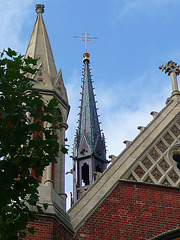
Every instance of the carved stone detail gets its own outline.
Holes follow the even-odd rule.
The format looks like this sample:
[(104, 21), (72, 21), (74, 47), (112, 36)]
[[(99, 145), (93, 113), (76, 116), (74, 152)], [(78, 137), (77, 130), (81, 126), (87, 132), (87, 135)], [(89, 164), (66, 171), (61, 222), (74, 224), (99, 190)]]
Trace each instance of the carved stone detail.
[(155, 149), (154, 147), (150, 152), (149, 155), (156, 161), (160, 156), (156, 150)]
[(127, 148), (131, 143), (131, 141), (127, 140), (124, 140), (123, 142), (126, 146)]
[[(177, 140), (178, 136), (180, 140), (180, 118), (176, 120), (176, 123), (172, 124), (169, 128), (153, 145), (145, 155), (141, 158), (136, 160), (140, 163), (135, 166), (131, 171), (125, 178), (132, 181), (142, 181), (146, 183), (153, 184), (161, 184), (167, 186), (180, 186), (180, 174), (176, 170), (176, 166), (180, 169), (176, 163), (177, 162), (180, 166), (180, 161), (178, 157), (173, 155), (180, 155), (180, 144)], [(174, 143), (176, 139), (176, 145)], [(178, 160), (175, 159), (178, 158)], [(174, 168), (175, 165), (175, 170)]]
[(156, 118), (159, 114), (158, 112), (154, 111), (153, 110), (150, 114), (154, 117), (152, 118)]
[(143, 178), (142, 177), (145, 173), (145, 172), (139, 165), (134, 171), (139, 178)]
[(169, 175), (170, 178), (175, 184), (179, 178), (179, 177), (175, 171), (173, 170)]
[(176, 146), (175, 149), (174, 147), (172, 151), (171, 149), (171, 155), (173, 160), (174, 160), (173, 157), (173, 155), (177, 154), (180, 155), (180, 146)]
[(171, 99), (172, 98), (168, 97), (165, 102), (166, 106), (170, 101)]
[(63, 129), (67, 130), (68, 129), (68, 125), (65, 123), (60, 123), (59, 127), (61, 128), (59, 129)]
[(146, 178), (145, 182), (148, 183), (154, 183), (152, 179), (148, 176), (148, 178)]
[(36, 81), (36, 84), (39, 85), (44, 85), (45, 87), (46, 84), (43, 80), (42, 78), (38, 78)]
[(177, 123), (180, 127), (180, 119), (178, 119)]
[(146, 157), (142, 162), (142, 164), (147, 168), (145, 169), (150, 169), (150, 167), (154, 164)]
[(180, 71), (179, 64), (177, 67), (177, 63), (176, 63), (171, 60), (169, 61), (168, 62), (164, 67), (163, 65), (158, 68), (163, 71), (165, 70), (165, 75), (167, 72), (169, 77), (171, 73), (175, 73), (177, 77), (178, 74), (179, 76)]
[(164, 136), (164, 140), (170, 145), (172, 144), (174, 140), (170, 134), (168, 133)]
[(101, 177), (102, 173), (100, 172), (94, 172), (95, 179), (97, 180)]
[(156, 167), (152, 172), (152, 174), (157, 181), (161, 178), (162, 174), (160, 172)]
[(168, 163), (163, 159), (160, 163), (159, 165), (162, 169), (165, 173), (169, 168), (170, 167)]
[(131, 174), (127, 179), (132, 181), (136, 181), (135, 177)]
[(162, 183), (163, 185), (167, 186), (171, 186), (171, 185), (166, 178)]
[(110, 157), (111, 161), (109, 161), (113, 163), (117, 158), (115, 155), (109, 155), (109, 159)]
[(178, 94), (179, 96), (179, 93), (177, 81), (177, 75), (179, 75), (180, 71), (179, 64), (177, 67), (177, 63), (176, 63), (171, 60), (172, 61), (169, 61), (164, 67), (163, 65), (158, 68), (161, 69), (163, 72), (165, 69), (165, 74), (168, 73), (168, 76), (171, 76), (172, 89), (173, 93), (172, 91), (172, 96)]
[(35, 9), (36, 13), (44, 13), (44, 5), (42, 4), (36, 4), (36, 11)]
[(147, 128), (143, 126), (138, 126), (137, 129), (141, 131), (139, 132), (142, 132)]
[(173, 134), (177, 137), (179, 136), (180, 132), (178, 128), (174, 125), (171, 129), (170, 129)]
[(85, 190), (80, 188), (78, 188), (77, 191), (79, 194), (79, 198), (83, 196), (85, 194)]
[(161, 141), (156, 145), (159, 150), (163, 153), (167, 150), (167, 146)]

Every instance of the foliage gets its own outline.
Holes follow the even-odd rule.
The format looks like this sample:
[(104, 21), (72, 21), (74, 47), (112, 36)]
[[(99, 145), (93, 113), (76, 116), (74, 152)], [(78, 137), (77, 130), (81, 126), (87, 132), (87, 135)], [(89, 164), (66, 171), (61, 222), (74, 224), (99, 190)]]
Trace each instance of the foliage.
[[(53, 124), (57, 119), (56, 111), (57, 105), (57, 100), (53, 99), (48, 103), (45, 104), (41, 95), (36, 91), (32, 89), (34, 83), (31, 78), (36, 72), (35, 66), (37, 61), (31, 58), (23, 59), (23, 55), (19, 55), (14, 51), (9, 49), (3, 51), (0, 56), (0, 184), (0, 191), (1, 195), (0, 202), (0, 239), (6, 240), (11, 239), (17, 239), (26, 236), (23, 231), (26, 227), (28, 221), (33, 221), (36, 219), (35, 212), (30, 210), (29, 206), (36, 206), (38, 211), (42, 211), (41, 207), (37, 206), (38, 198), (38, 193), (37, 189), (39, 185), (39, 180), (42, 175), (44, 169), (51, 163), (55, 163), (59, 148), (57, 141), (57, 137), (54, 133), (57, 127)], [(45, 121), (47, 122), (49, 127), (42, 127)], [(33, 229), (29, 229), (29, 232), (33, 233)], [(37, 121), (30, 121), (35, 118)]]

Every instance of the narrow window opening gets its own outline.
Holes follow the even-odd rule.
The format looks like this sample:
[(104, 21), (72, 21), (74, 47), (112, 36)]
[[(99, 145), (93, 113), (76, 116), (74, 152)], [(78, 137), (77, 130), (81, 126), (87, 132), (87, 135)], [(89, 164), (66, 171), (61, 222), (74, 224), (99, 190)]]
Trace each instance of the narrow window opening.
[(82, 171), (82, 177), (83, 183), (86, 185), (84, 186), (89, 185), (89, 165), (86, 163), (85, 162), (81, 169)]
[(172, 156), (173, 160), (177, 162), (177, 168), (180, 169), (180, 154), (176, 154), (178, 153), (175, 154)]
[(102, 170), (99, 164), (97, 164), (96, 167), (96, 172), (100, 172), (101, 174)]

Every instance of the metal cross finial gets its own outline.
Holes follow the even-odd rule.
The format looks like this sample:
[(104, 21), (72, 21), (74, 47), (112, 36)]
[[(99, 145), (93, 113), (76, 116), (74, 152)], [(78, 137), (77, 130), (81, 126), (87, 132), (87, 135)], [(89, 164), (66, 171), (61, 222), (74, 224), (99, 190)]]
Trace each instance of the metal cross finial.
[(97, 37), (93, 37), (89, 34), (86, 32), (86, 29), (85, 32), (86, 33), (84, 33), (79, 36), (74, 36), (74, 38), (79, 38), (83, 41), (85, 42), (85, 51), (87, 54), (87, 42), (91, 41), (93, 39), (99, 39)]
[(172, 76), (171, 77), (172, 86), (173, 94), (177, 94), (177, 93), (179, 94), (178, 86), (177, 81), (177, 75), (179, 75), (180, 71), (180, 66), (176, 63), (171, 60), (166, 64), (159, 67), (159, 69), (163, 71), (165, 70), (165, 74), (168, 73), (168, 76)]

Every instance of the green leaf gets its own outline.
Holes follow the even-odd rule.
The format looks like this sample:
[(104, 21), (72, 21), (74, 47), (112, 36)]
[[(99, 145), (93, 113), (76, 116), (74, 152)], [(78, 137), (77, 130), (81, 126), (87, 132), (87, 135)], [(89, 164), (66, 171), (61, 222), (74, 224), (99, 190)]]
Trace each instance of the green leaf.
[(46, 203), (44, 204), (43, 205), (44, 209), (46, 210), (48, 208), (48, 204)]
[[(41, 213), (43, 209), (38, 205), (38, 190), (39, 182), (38, 178), (42, 175), (44, 169), (51, 163), (55, 163), (58, 155), (59, 148), (58, 139), (56, 135), (57, 124), (62, 118), (57, 113), (58, 101), (55, 99), (50, 100), (49, 103), (45, 103), (43, 98), (38, 91), (33, 90), (34, 79), (28, 77), (37, 72), (36, 66), (37, 60), (30, 57), (23, 59), (24, 56), (18, 54), (9, 48), (0, 54), (0, 144), (0, 157), (4, 159), (0, 161), (0, 191), (1, 195), (0, 206), (0, 239), (17, 239), (18, 233), (22, 238), (28, 222), (36, 220), (36, 213), (28, 208), (27, 204), (36, 208)], [(62, 152), (67, 153), (67, 149), (62, 145)], [(43, 127), (43, 122), (46, 122), (49, 127)], [(44, 203), (43, 207), (46, 209), (48, 205)], [(30, 228), (30, 233), (34, 233), (34, 230)]]
[(35, 230), (34, 227), (30, 227), (32, 228), (28, 228), (28, 231), (32, 234), (34, 235), (35, 234)]
[(69, 153), (68, 152), (68, 149), (63, 146), (61, 146), (61, 152), (65, 154)]
[(7, 49), (9, 50), (5, 51), (7, 55), (7, 56), (12, 57), (17, 55), (17, 52), (14, 51), (9, 48)]

